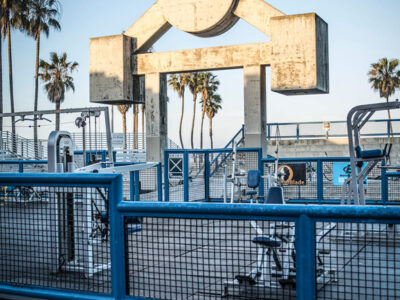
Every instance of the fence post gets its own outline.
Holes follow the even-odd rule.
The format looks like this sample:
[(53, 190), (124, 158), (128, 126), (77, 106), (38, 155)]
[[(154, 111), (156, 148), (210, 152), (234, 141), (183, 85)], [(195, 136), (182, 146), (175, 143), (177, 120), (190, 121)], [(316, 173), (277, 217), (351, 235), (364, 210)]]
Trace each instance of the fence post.
[(114, 299), (123, 299), (126, 295), (126, 273), (125, 266), (126, 264), (124, 234), (125, 236), (124, 223), (124, 219), (118, 209), (118, 204), (123, 200), (123, 184), (122, 175), (118, 175), (118, 177), (111, 182), (109, 193), (109, 201), (110, 211), (109, 216), (110, 220), (110, 231), (112, 247), (111, 248), (111, 279), (112, 295)]
[(24, 166), (22, 162), (19, 162), (19, 173), (23, 173), (24, 171)]
[(267, 140), (270, 140), (271, 138), (271, 133), (270, 124), (267, 124)]
[(169, 200), (169, 152), (166, 150), (164, 150), (164, 199), (167, 203)]
[(188, 151), (185, 151), (184, 149), (183, 160), (183, 174), (184, 192), (184, 202), (189, 202), (189, 155)]
[(324, 198), (323, 187), (323, 163), (321, 159), (317, 160), (317, 198), (319, 202), (319, 204), (322, 204)]
[(295, 226), (296, 254), (296, 298), (299, 300), (309, 300), (316, 299), (316, 249), (315, 244), (316, 240), (315, 235), (315, 222), (306, 215), (301, 215), (297, 221)]
[(300, 137), (300, 124), (296, 124), (296, 137), (298, 141)]
[(134, 182), (135, 190), (134, 188), (135, 197), (135, 201), (140, 201), (140, 184), (139, 171), (134, 171)]
[[(381, 168), (381, 199), (383, 204), (386, 205), (389, 199), (388, 190), (388, 179), (386, 175), (387, 170), (385, 169), (387, 168)], [(382, 166), (386, 165), (385, 164), (384, 160), (382, 163)]]
[[(262, 159), (263, 159), (262, 155), (262, 150), (261, 147), (258, 151), (258, 169), (260, 173), (260, 181), (258, 194), (261, 199), (261, 196), (264, 201), (265, 200), (264, 197), (264, 178), (261, 176), (264, 176), (264, 165)], [(263, 200), (263, 204), (264, 202)]]
[(130, 174), (130, 201), (135, 201), (135, 187), (134, 176), (134, 172), (132, 171), (128, 174)]
[(157, 185), (158, 201), (162, 202), (162, 167), (160, 162), (157, 166)]
[(206, 150), (204, 153), (204, 172), (205, 190), (205, 198), (206, 202), (208, 202), (210, 201), (209, 194), (210, 196), (209, 189), (210, 171), (210, 165), (209, 156), (209, 152)]

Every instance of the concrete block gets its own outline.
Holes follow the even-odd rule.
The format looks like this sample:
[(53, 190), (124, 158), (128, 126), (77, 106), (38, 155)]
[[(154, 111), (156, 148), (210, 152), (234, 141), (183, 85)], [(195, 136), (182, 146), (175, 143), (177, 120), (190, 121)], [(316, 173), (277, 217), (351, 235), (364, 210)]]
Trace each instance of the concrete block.
[(272, 61), (271, 65), (272, 91), (287, 95), (317, 94), (329, 92), (329, 73), (328, 40), (328, 27), (327, 23), (314, 13), (307, 14), (273, 17), (270, 22), (271, 26), (271, 56)]
[[(115, 36), (110, 36), (90, 39), (89, 49), (90, 53), (90, 61), (89, 65), (90, 71), (90, 101), (95, 103), (119, 105), (124, 104), (143, 103), (143, 98), (135, 101), (133, 96), (134, 82), (131, 70), (131, 62), (132, 50), (134, 47), (134, 39), (123, 35), (117, 35)], [(136, 84), (139, 86), (140, 80), (136, 80)]]

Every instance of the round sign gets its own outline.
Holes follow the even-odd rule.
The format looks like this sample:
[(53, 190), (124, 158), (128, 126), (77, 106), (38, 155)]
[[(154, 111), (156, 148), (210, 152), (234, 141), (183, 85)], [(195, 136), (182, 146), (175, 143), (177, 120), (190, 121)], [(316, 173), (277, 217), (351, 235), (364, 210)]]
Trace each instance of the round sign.
[(169, 23), (173, 26), (183, 31), (199, 36), (207, 37), (219, 35), (229, 29), (237, 22), (238, 18), (232, 13), (237, 4), (238, 0), (159, 0), (158, 2), (161, 8), (163, 14)]

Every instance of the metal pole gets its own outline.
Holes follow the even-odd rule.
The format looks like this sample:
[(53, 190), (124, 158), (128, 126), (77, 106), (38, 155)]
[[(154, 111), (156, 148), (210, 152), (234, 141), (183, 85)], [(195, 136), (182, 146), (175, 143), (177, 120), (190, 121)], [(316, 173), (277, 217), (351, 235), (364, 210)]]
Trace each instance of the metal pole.
[(110, 123), (108, 107), (107, 109), (106, 107), (104, 111), (105, 117), (106, 133), (107, 147), (109, 159), (112, 165), (114, 163), (114, 159), (113, 154), (111, 140), (111, 132)]
[(83, 166), (86, 166), (87, 161), (86, 160), (86, 136), (85, 127), (82, 127), (82, 138), (83, 152), (82, 157), (83, 155)]

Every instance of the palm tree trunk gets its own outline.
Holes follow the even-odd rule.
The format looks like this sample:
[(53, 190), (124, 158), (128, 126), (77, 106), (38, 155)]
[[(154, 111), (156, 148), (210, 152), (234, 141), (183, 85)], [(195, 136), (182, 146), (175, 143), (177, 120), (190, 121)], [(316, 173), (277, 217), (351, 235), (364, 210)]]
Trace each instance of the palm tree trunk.
[[(11, 113), (15, 112), (14, 104), (13, 83), (12, 59), (11, 44), (11, 32), (10, 28), (11, 24), (9, 23), (7, 27), (8, 43), (8, 52), (9, 72), (9, 79), (10, 95), (10, 99)], [(13, 144), (12, 148), (14, 153), (18, 152), (17, 151), (16, 139), (16, 135), (15, 116), (11, 117), (12, 127), (12, 144)]]
[(132, 115), (132, 149), (136, 149), (136, 140), (135, 136), (136, 128), (136, 122), (135, 118), (136, 116), (135, 112), (136, 106), (137, 105), (133, 104)]
[[(39, 29), (36, 41), (36, 56), (35, 77), (35, 84), (34, 107), (34, 111), (38, 111), (38, 83), (39, 63), (40, 43), (40, 27)], [(34, 135), (35, 155), (36, 159), (38, 159), (38, 151), (37, 147), (38, 141), (38, 134), (37, 119), (35, 115), (34, 118)]]
[(146, 148), (145, 147), (145, 121), (144, 123), (145, 119), (145, 107), (143, 103), (142, 108), (142, 149)]
[(126, 113), (123, 113), (122, 116), (123, 121), (123, 125), (124, 141), (124, 149), (127, 149), (127, 138), (126, 134), (127, 136), (126, 121)]
[(182, 127), (184, 112), (184, 95), (182, 95), (181, 98), (182, 102), (181, 115), (180, 119), (179, 134), (181, 146), (182, 149), (184, 149), (184, 146), (182, 136)]
[[(0, 32), (0, 112), (2, 115), (3, 111), (3, 89), (2, 78), (3, 80), (2, 73), (2, 39), (1, 30)], [(3, 119), (1, 116), (0, 121), (0, 133), (2, 133), (3, 129)], [(1, 148), (2, 146), (2, 135), (0, 138)]]
[(202, 111), (201, 124), (200, 140), (200, 149), (203, 149), (203, 128), (204, 124), (203, 126), (204, 122), (205, 114), (204, 108)]
[(194, 147), (194, 140), (193, 142), (194, 134), (195, 119), (196, 113), (196, 106), (197, 98), (197, 94), (193, 94), (193, 115), (192, 120), (191, 137), (191, 144), (192, 150)]
[[(389, 137), (391, 142), (394, 142), (392, 141), (393, 137), (393, 130), (391, 120), (391, 114), (389, 109), (386, 111), (388, 112), (389, 128), (389, 132), (388, 137)], [(386, 97), (386, 101), (388, 104), (389, 100), (389, 97)]]
[(213, 135), (212, 122), (212, 118), (209, 118), (209, 133), (210, 139), (211, 149), (213, 149)]
[(56, 125), (55, 130), (58, 131), (60, 130), (60, 111), (59, 113), (61, 103), (58, 100), (56, 103)]
[(139, 113), (139, 106), (137, 103), (135, 106), (135, 136), (134, 134), (135, 142), (135, 149), (139, 149), (138, 136), (138, 131), (139, 127), (138, 123)]

